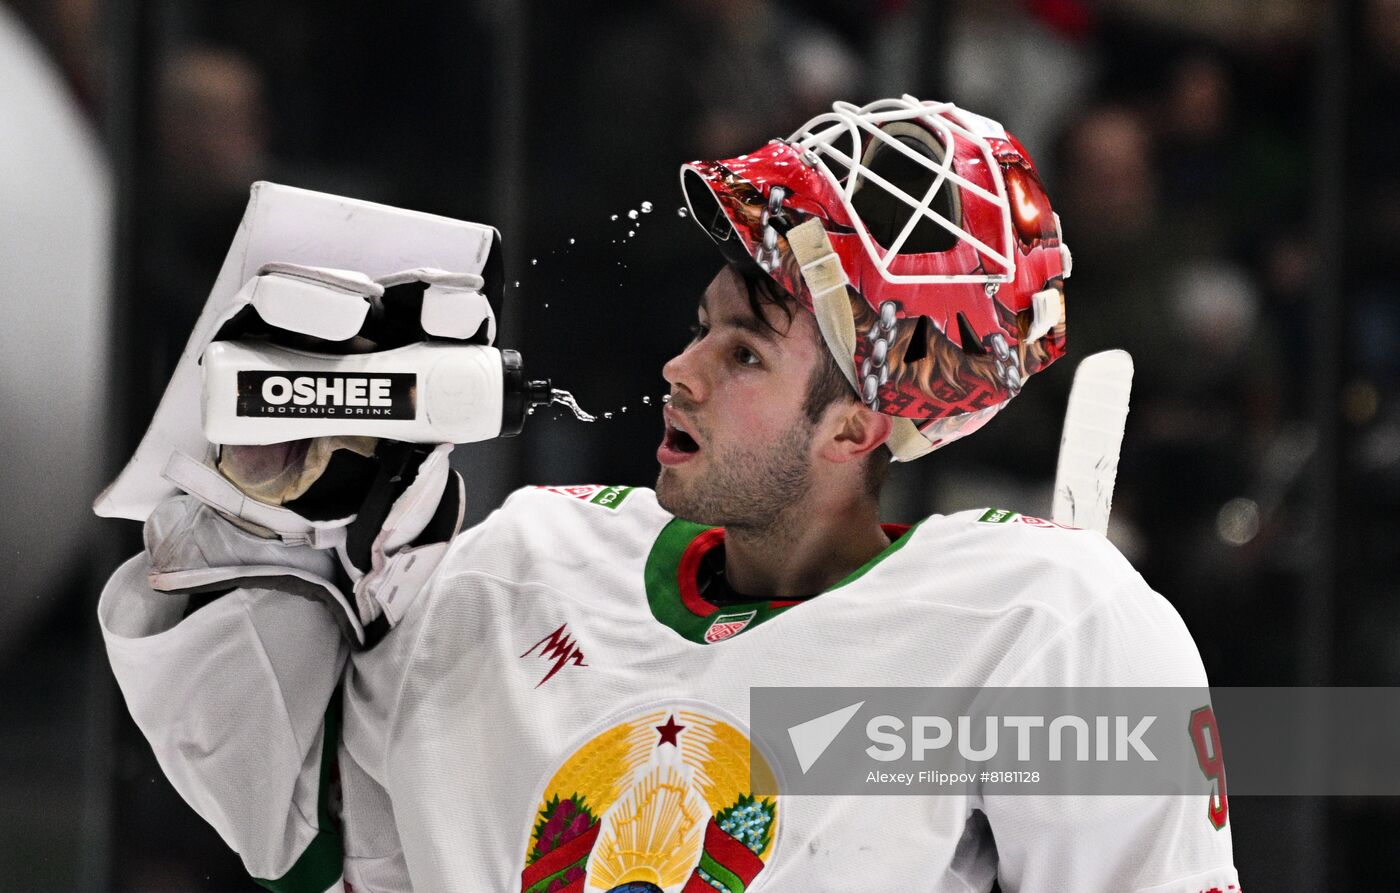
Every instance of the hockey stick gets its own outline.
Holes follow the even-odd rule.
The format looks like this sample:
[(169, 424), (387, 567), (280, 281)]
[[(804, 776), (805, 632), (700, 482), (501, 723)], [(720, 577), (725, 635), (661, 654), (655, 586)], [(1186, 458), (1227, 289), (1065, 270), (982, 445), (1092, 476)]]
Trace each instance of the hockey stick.
[(1092, 355), (1081, 361), (1076, 371), (1067, 406), (1060, 447), (1053, 499), (1053, 521), (1070, 526), (1106, 533), (1131, 389), (1133, 369), (1132, 357), (1124, 350), (1111, 350)]

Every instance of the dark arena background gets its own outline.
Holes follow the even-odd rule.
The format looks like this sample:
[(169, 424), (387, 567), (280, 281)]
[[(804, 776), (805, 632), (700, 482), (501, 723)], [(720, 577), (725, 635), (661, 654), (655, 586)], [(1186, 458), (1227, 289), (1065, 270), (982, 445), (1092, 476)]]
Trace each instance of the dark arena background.
[[(1126, 347), (1138, 366), (1109, 536), (1186, 620), (1214, 685), (1400, 685), (1400, 155), (1400, 0), (808, 0), (619, 0), (294, 4), (257, 0), (0, 0), (0, 546), (11, 581), (0, 604), (0, 891), (248, 891), (256, 888), (217, 837), (173, 792), (125, 711), (102, 650), (93, 610), (102, 580), (140, 545), (138, 524), (94, 519), (89, 502), (131, 455), (211, 285), (254, 180), (265, 179), (493, 224), (502, 232), (508, 280), (502, 341), (604, 418), (591, 425), (542, 412), (517, 440), (458, 448), (453, 461), (468, 479), (469, 517), (478, 519), (519, 483), (648, 482), (654, 477), (662, 362), (684, 343), (696, 296), (720, 261), (679, 211), (678, 162), (731, 156), (783, 135), (838, 97), (862, 102), (893, 93), (949, 100), (1007, 123), (1037, 159), (1076, 259), (1067, 291), (1069, 353), (983, 432), (893, 473), (887, 521), (992, 504), (1047, 515), (1063, 410), (1074, 363), (1095, 350)], [(1231, 798), (1236, 864), (1246, 890), (1388, 890), (1400, 872), (1400, 802), (1392, 798)]]

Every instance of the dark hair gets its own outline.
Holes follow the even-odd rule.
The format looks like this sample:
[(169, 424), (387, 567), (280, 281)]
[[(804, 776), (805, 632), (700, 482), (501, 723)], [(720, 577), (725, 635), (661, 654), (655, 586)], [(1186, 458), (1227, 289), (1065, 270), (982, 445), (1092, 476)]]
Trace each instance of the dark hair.
[[(802, 411), (813, 425), (819, 421), (829, 406), (840, 401), (855, 401), (858, 396), (818, 332), (819, 360), (809, 380)], [(750, 310), (763, 324), (778, 334), (783, 334), (769, 320), (764, 311), (764, 307), (775, 307), (781, 310), (790, 325), (799, 304), (799, 300), (768, 275), (737, 270), (745, 284)], [(888, 446), (882, 444), (867, 457), (865, 468), (866, 494), (877, 498), (888, 476), (892, 455)]]

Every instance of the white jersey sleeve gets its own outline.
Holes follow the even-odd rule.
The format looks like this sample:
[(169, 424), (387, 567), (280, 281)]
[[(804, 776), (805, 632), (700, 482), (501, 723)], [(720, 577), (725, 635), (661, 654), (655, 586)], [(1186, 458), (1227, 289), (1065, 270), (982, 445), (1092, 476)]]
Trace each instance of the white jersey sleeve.
[[(351, 653), (342, 631), (321, 601), (271, 588), (236, 587), (185, 617), (189, 596), (154, 589), (149, 585), (150, 561), (145, 553), (131, 558), (110, 579), (99, 602), (99, 618), (110, 661), (129, 710), (173, 786), (239, 856), (250, 875), (266, 887), (287, 893), (315, 893), (346, 888), (377, 893), (412, 891), (391, 799), (383, 784), (389, 706), (394, 704), (423, 618), (414, 610), (373, 649)], [(533, 491), (526, 489), (456, 543), (460, 565), (524, 560), (524, 550), (500, 549), (487, 531), (520, 529), (518, 505)], [(628, 488), (596, 488), (604, 500), (622, 498)]]
[[(1139, 893), (1234, 893), (1241, 889), (1233, 864), (1229, 821), (1212, 820), (1209, 796), (1058, 796), (986, 795), (982, 804), (995, 842), (1000, 883), (1004, 891), (1073, 890), (1109, 890)], [(1177, 612), (1140, 577), (1102, 537), (1084, 530), (1011, 528), (1006, 534), (1019, 542), (1004, 544), (1033, 560), (1042, 553), (1074, 556), (1072, 569), (1054, 579), (1063, 592), (1045, 593), (1045, 604), (1063, 615), (1063, 626), (1043, 643), (1037, 654), (998, 684), (1017, 687), (1207, 687), (1207, 678), (1194, 642)]]
[(249, 873), (270, 888), (288, 891), (341, 890), (342, 845), (327, 808), (328, 780), (338, 735), (336, 722), (338, 687), (349, 648), (324, 604), (273, 590), (246, 588), (232, 590), (184, 618), (188, 596), (155, 591), (147, 585), (148, 562), (144, 553), (127, 561), (111, 578), (101, 596), (98, 615), (111, 664), (129, 710), (173, 786), (241, 858)]

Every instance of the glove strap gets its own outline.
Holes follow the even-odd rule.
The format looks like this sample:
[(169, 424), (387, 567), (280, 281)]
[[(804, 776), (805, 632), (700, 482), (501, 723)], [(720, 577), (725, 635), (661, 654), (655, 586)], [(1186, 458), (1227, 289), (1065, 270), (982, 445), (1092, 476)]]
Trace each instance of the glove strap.
[(260, 533), (277, 538), (289, 545), (305, 545), (315, 549), (332, 549), (346, 542), (347, 526), (354, 521), (354, 516), (327, 522), (312, 522), (288, 509), (263, 503), (249, 497), (216, 470), (184, 453), (176, 451), (171, 453), (162, 476), (177, 487), (224, 514), (261, 529)]
[(372, 570), (372, 548), (394, 504), (414, 481), (422, 464), (432, 452), (432, 447), (414, 443), (381, 441), (376, 452), (380, 460), (378, 472), (353, 520), (346, 528), (345, 555), (352, 565), (363, 574)]
[(446, 466), (451, 445), (429, 446), (381, 441), (380, 470), (348, 531), (341, 555), (354, 582), (353, 590), (362, 617), (371, 618), (365, 625), (367, 647), (402, 617), (405, 610), (427, 583), (463, 522), (464, 489), (460, 475)]

